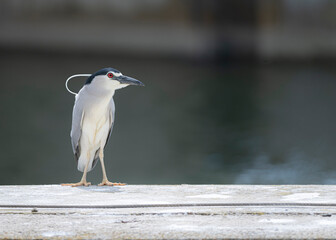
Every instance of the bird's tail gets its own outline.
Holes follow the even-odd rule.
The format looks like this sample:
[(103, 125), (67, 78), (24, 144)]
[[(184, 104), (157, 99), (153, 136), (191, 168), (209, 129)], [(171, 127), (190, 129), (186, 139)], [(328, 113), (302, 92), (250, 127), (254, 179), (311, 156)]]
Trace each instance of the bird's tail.
[(98, 149), (95, 153), (94, 157), (92, 157), (89, 159), (84, 155), (86, 154), (81, 154), (81, 155), (78, 160), (77, 169), (82, 172), (84, 172), (84, 170), (88, 160), (89, 160), (88, 166), (87, 172), (91, 171), (96, 165), (98, 161), (99, 157), (99, 150), (101, 149)]

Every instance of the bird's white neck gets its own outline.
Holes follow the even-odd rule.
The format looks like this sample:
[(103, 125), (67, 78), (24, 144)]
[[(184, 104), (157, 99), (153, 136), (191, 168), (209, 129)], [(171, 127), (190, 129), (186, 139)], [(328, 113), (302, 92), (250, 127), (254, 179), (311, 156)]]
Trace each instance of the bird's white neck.
[(91, 112), (89, 111), (94, 111), (93, 115), (101, 116), (100, 112), (101, 113), (104, 113), (113, 98), (115, 91), (113, 90), (108, 90), (101, 88), (93, 88), (95, 87), (89, 85), (85, 85), (80, 91), (77, 95), (82, 95), (82, 97), (86, 99), (85, 105), (86, 107), (86, 111)]
[(103, 97), (108, 96), (114, 97), (113, 96), (114, 94), (117, 89), (120, 89), (125, 87), (129, 85), (127, 84), (120, 84), (118, 81), (106, 80), (106, 78), (100, 77), (96, 77), (91, 83), (85, 86), (89, 94)]
[(87, 85), (85, 85), (85, 90), (86, 88), (87, 93), (96, 97), (106, 98), (107, 97), (113, 97), (115, 93), (116, 88), (115, 88), (108, 83), (107, 81), (101, 80), (96, 80)]

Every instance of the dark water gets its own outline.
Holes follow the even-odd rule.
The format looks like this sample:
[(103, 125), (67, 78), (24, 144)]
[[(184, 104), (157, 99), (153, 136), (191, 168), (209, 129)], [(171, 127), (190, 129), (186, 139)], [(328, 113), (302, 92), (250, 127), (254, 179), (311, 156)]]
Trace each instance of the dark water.
[[(118, 91), (115, 96), (116, 108), (116, 120), (111, 139), (105, 151), (105, 159), (108, 175), (112, 181), (119, 181), (135, 184), (214, 183), (278, 184), (283, 183), (336, 183), (336, 177), (336, 109), (336, 89), (335, 72), (332, 67), (317, 65), (218, 65), (182, 60), (121, 58), (114, 56), (73, 56), (58, 54), (5, 53), (0, 54), (1, 64), (0, 113), (0, 139), (1, 153), (0, 184), (41, 184), (79, 181), (81, 174), (76, 169), (69, 136), (74, 97), (65, 90), (64, 83), (68, 76), (78, 73), (91, 73), (103, 67), (111, 66), (146, 83), (146, 88), (129, 87)], [(94, 183), (101, 181), (101, 170), (98, 164), (87, 178)], [(69, 86), (78, 90), (85, 79), (74, 79)]]

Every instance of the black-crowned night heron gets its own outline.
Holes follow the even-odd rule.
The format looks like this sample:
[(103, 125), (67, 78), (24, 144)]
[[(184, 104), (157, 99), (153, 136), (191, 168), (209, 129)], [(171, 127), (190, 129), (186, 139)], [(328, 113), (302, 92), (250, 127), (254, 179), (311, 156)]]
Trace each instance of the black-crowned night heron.
[[(71, 138), (73, 151), (77, 162), (77, 169), (84, 173), (80, 182), (72, 184), (61, 184), (67, 186), (89, 186), (90, 184), (86, 179), (87, 172), (91, 171), (95, 167), (99, 158), (102, 167), (103, 179), (99, 186), (106, 185), (112, 186), (115, 185), (125, 185), (123, 184), (110, 182), (107, 177), (104, 164), (104, 149), (111, 134), (114, 122), (115, 112), (115, 105), (113, 99), (115, 90), (123, 88), (132, 85), (144, 86), (143, 83), (135, 79), (124, 75), (118, 70), (111, 68), (104, 68), (93, 74), (79, 74), (71, 76), (66, 82), (66, 87), (68, 91), (76, 95), (72, 119)], [(68, 90), (67, 83), (71, 78), (79, 76), (89, 76), (85, 84), (77, 94)]]

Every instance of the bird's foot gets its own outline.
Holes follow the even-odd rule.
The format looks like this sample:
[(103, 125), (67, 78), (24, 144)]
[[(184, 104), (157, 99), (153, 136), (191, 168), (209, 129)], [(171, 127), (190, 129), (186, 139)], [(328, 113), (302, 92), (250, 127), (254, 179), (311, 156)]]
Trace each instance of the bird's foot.
[(90, 186), (91, 184), (91, 182), (81, 181), (77, 183), (62, 184), (60, 185), (63, 186), (70, 186), (74, 187), (81, 186)]
[(98, 186), (105, 186), (103, 185), (110, 186), (124, 186), (127, 184), (123, 183), (114, 183), (107, 180), (103, 180), (102, 183), (98, 184)]

